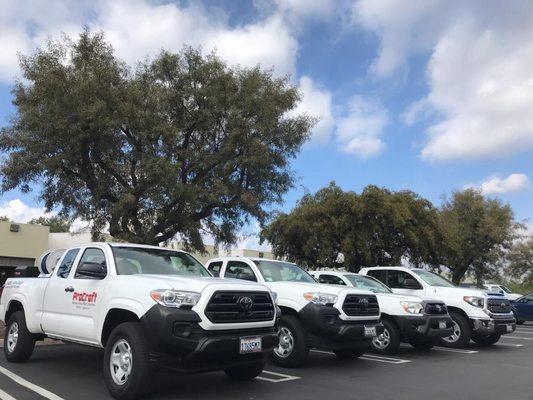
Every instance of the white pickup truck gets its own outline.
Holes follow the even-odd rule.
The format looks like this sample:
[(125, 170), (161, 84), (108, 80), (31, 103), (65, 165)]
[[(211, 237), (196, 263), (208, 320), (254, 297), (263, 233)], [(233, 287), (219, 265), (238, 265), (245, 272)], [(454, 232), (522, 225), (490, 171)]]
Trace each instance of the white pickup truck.
[(92, 243), (87, 245), (74, 247), (62, 252), (53, 271), (48, 260), (58, 253), (46, 254), (41, 263), (41, 275), (36, 278), (13, 278), (7, 280), (0, 301), (0, 319), (6, 322), (4, 349), (7, 360), (13, 362), (25, 362), (33, 352), (35, 341), (48, 337), (104, 348), (103, 369), (104, 380), (112, 396), (121, 399), (131, 399), (141, 397), (149, 387), (154, 370), (163, 367), (186, 373), (199, 371), (224, 370), (230, 378), (238, 380), (254, 379), (262, 370), (268, 353), (278, 344), (277, 323), (279, 313), (274, 296), (267, 287), (256, 283), (215, 278), (189, 253), (151, 246), (124, 244)]
[(297, 367), (303, 365), (307, 358), (310, 348), (332, 351), (340, 358), (354, 358), (364, 354), (372, 339), (383, 332), (383, 325), (379, 322), (380, 310), (376, 296), (372, 292), (353, 288), (344, 288), (319, 284), (304, 270), (292, 263), (261, 258), (231, 257), (210, 259), (205, 266), (215, 275), (226, 278), (235, 278), (264, 284), (277, 294), (278, 303), (283, 315), (279, 323), (280, 331), (279, 344), (272, 353), (272, 359), (275, 364), (286, 367)]
[(497, 342), (503, 334), (513, 333), (516, 328), (516, 321), (512, 312), (510, 301), (501, 294), (486, 293), (484, 291), (457, 287), (452, 283), (441, 276), (425, 270), (416, 268), (412, 269), (404, 267), (373, 267), (361, 269), (360, 274), (370, 276), (379, 280), (392, 289), (394, 293), (414, 295), (421, 297), (429, 297), (441, 300), (446, 304), (450, 316), (454, 322), (454, 329), (451, 335), (441, 339), (443, 345), (450, 347), (464, 347), (472, 340), (481, 345), (488, 346)]
[(402, 342), (406, 342), (420, 350), (430, 350), (440, 338), (450, 336), (453, 332), (453, 322), (449, 316), (444, 302), (428, 298), (420, 298), (415, 296), (395, 294), (383, 283), (371, 277), (348, 272), (330, 271), (314, 271), (310, 273), (319, 283), (352, 287), (370, 291), (376, 294), (381, 312), (381, 321), (384, 326), (384, 332), (372, 340), (372, 351), (383, 354), (392, 354), (397, 353)]

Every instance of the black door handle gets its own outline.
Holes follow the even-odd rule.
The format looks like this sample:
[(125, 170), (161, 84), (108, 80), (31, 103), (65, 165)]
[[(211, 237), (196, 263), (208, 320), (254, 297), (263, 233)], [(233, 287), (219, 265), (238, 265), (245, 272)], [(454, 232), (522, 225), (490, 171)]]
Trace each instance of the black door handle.
[(64, 289), (66, 293), (67, 292), (73, 292), (74, 290), (74, 288), (70, 286), (68, 287), (67, 287)]

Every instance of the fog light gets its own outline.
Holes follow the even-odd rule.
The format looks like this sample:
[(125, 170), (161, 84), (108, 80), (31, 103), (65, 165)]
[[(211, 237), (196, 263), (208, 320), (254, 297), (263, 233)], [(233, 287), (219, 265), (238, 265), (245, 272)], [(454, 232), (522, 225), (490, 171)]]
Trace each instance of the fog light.
[(192, 328), (190, 324), (186, 323), (174, 323), (173, 333), (175, 336), (188, 337), (190, 336), (192, 332)]

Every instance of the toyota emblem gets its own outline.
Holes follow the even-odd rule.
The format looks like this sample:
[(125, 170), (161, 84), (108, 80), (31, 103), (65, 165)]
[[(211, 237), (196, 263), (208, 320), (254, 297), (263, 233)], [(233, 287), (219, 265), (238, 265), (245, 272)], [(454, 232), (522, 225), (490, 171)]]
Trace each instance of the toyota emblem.
[(249, 297), (241, 297), (238, 301), (238, 303), (240, 307), (243, 311), (248, 311), (252, 308), (253, 304), (253, 300)]
[(507, 304), (504, 302), (503, 301), (500, 305), (501, 308), (505, 308)]
[(362, 298), (359, 303), (360, 303), (362, 309), (365, 310), (369, 307), (368, 306), (369, 302), (367, 298)]

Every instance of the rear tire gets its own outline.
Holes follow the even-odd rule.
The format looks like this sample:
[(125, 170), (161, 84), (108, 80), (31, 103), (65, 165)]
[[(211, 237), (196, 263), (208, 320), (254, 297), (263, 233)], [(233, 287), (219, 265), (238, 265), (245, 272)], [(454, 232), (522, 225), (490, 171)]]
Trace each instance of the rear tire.
[(415, 340), (410, 340), (409, 343), (411, 346), (418, 350), (424, 351), (428, 351), (432, 349), (436, 342), (430, 339), (417, 339)]
[(340, 359), (345, 360), (355, 359), (361, 356), (365, 353), (366, 348), (348, 348), (344, 349), (338, 349), (333, 351), (336, 356)]
[(401, 338), (400, 332), (398, 328), (395, 323), (390, 320), (386, 319), (382, 319), (382, 323), (384, 327), (384, 330), (382, 334), (372, 339), (370, 347), (371, 347), (372, 351), (381, 354), (393, 354), (398, 352), (400, 346)]
[(501, 336), (501, 334), (480, 335), (475, 335), (475, 334), (472, 336), (472, 340), (476, 343), (482, 346), (490, 346), (498, 342)]
[(275, 347), (271, 354), (272, 361), (275, 365), (283, 367), (294, 368), (302, 366), (308, 358), (309, 350), (306, 333), (300, 321), (297, 317), (290, 315), (282, 315), (279, 325), (280, 339), (279, 346)]
[(467, 346), (470, 342), (472, 335), (472, 330), (470, 325), (470, 321), (461, 314), (457, 312), (453, 311), (449, 311), (449, 314), (452, 319), (454, 323), (454, 334), (446, 338), (441, 338), (440, 341), (442, 346), (453, 348), (462, 348)]
[(263, 370), (266, 362), (262, 361), (254, 364), (248, 364), (226, 368), (224, 371), (229, 378), (233, 380), (240, 381), (248, 381), (253, 379), (259, 375)]
[(24, 312), (18, 311), (11, 315), (6, 325), (4, 341), (4, 350), (6, 359), (11, 362), (18, 363), (27, 361), (31, 356), (35, 346), (35, 340), (33, 335), (27, 328)]
[(124, 400), (130, 400), (137, 399), (143, 396), (149, 388), (154, 372), (150, 369), (147, 342), (143, 330), (138, 322), (125, 322), (114, 328), (111, 333), (106, 344), (103, 363), (103, 370), (104, 380), (110, 393), (114, 398)]

